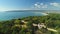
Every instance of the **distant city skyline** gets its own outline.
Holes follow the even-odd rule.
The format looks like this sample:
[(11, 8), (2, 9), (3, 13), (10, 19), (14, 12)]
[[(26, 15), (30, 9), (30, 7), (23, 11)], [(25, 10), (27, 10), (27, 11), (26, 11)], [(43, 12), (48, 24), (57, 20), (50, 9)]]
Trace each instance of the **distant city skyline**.
[(0, 11), (4, 11), (11, 10), (60, 10), (60, 0), (0, 0)]

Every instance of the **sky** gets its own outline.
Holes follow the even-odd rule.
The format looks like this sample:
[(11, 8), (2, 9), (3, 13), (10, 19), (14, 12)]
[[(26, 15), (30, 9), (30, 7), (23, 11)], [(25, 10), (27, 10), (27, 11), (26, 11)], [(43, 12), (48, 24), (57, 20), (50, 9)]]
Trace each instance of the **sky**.
[(0, 0), (0, 11), (13, 10), (60, 10), (60, 0)]

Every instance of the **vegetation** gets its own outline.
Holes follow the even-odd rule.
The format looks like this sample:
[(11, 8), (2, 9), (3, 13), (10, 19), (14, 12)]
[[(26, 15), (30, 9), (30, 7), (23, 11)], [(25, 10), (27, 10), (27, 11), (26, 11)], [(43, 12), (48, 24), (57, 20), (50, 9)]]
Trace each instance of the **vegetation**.
[[(6, 21), (1, 21), (0, 24), (0, 34), (59, 34), (60, 32), (60, 14), (49, 14), (45, 16), (31, 16), (23, 18), (19, 19), (21, 18), (15, 19), (14, 19)], [(52, 31), (47, 30), (43, 28), (42, 29), (38, 29), (37, 25), (36, 27), (32, 25), (34, 24), (32, 23), (36, 24), (40, 23), (44, 23), (48, 28), (52, 28), (57, 30), (58, 32), (57, 33)], [(23, 23), (22, 21), (23, 20), (26, 22), (28, 23)]]

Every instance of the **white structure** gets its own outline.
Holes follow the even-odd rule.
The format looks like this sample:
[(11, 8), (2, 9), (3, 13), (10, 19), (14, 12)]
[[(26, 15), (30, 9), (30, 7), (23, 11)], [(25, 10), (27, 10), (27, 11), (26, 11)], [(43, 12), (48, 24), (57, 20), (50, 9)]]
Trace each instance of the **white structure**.
[(34, 24), (33, 22), (33, 26), (38, 26), (39, 29), (44, 28), (45, 28), (50, 31), (57, 32), (59, 32), (57, 30), (50, 28), (46, 28), (46, 25), (45, 27), (44, 23), (39, 24), (41, 23), (37, 24)]
[(39, 24), (41, 23), (37, 24), (33, 24), (33, 26), (38, 26), (39, 29), (43, 28), (47, 28), (46, 27), (44, 24), (44, 23)]
[(20, 22), (27, 23), (29, 23), (23, 20)]
[(43, 24), (45, 23), (41, 23), (40, 25), (40, 23), (37, 25), (39, 29), (44, 28), (45, 28), (47, 27)]
[(33, 23), (33, 26), (37, 26), (38, 25)]

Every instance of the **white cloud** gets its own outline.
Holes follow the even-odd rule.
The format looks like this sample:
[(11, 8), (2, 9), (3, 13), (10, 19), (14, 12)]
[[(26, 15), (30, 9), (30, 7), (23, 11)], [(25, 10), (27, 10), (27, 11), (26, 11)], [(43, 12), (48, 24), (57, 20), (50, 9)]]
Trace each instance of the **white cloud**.
[(43, 3), (35, 3), (34, 6), (34, 8), (47, 8), (49, 6)]
[[(52, 3), (49, 3), (47, 4), (47, 3), (39, 3), (39, 2), (36, 3), (33, 5), (33, 8), (35, 8), (35, 9), (45, 9), (51, 7), (52, 8), (54, 6), (54, 7), (60, 8), (60, 3), (57, 3), (57, 2), (52, 2)], [(52, 6), (52, 7), (51, 7)]]
[(50, 5), (54, 6), (59, 7), (60, 5), (59, 3), (53, 2), (55, 3), (50, 3)]
[(38, 4), (34, 4), (35, 9), (36, 8), (40, 8), (40, 5)]
[(42, 8), (48, 8), (48, 5), (43, 5)]

